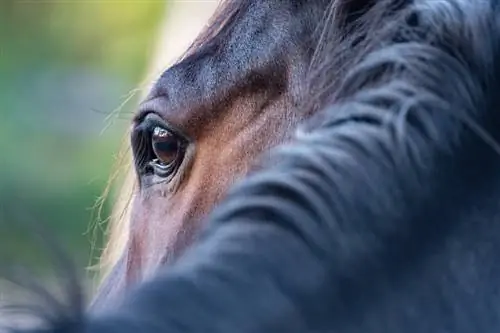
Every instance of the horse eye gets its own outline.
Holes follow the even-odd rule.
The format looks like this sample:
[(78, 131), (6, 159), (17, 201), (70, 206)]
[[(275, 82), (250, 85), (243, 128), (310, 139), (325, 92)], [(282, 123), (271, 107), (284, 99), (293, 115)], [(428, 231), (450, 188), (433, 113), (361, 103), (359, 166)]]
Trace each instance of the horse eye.
[(180, 144), (179, 140), (171, 133), (167, 130), (160, 127), (155, 127), (152, 136), (152, 147), (155, 154), (159, 161), (166, 165), (174, 163), (179, 152), (179, 148)]
[(156, 126), (151, 135), (151, 147), (156, 158), (151, 161), (150, 165), (153, 169), (156, 175), (163, 177), (171, 175), (179, 164), (181, 155), (181, 145), (182, 147), (181, 139), (176, 135), (164, 128)]

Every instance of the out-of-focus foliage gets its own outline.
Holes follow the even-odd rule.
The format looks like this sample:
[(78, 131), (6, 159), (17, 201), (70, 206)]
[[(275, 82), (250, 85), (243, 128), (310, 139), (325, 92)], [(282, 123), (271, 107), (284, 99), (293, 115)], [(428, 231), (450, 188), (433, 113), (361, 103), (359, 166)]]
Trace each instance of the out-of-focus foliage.
[[(88, 232), (95, 202), (103, 192), (122, 138), (129, 121), (138, 96), (131, 99), (121, 107), (119, 115), (109, 117), (139, 86), (153, 49), (159, 22), (164, 13), (165, 2), (159, 1), (87, 1), (0, 0), (0, 254), (14, 254), (31, 264), (39, 263), (40, 245), (29, 240), (17, 226), (23, 217), (30, 216), (56, 232), (56, 236), (72, 251), (71, 256), (78, 258), (78, 265), (89, 264), (90, 244), (94, 242), (93, 232)], [(109, 199), (103, 210), (103, 217), (109, 216)], [(101, 236), (96, 239), (96, 248), (101, 246)]]

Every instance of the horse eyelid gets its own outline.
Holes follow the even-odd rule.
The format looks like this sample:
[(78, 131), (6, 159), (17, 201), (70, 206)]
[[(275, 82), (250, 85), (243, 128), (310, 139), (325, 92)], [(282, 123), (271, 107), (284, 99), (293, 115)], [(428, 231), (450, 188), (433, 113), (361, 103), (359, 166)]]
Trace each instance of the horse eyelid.
[(149, 133), (153, 133), (154, 127), (160, 127), (165, 129), (183, 141), (183, 145), (187, 145), (192, 141), (188, 135), (187, 135), (181, 130), (164, 119), (154, 111), (149, 111), (137, 117), (136, 125), (134, 126), (134, 130), (145, 130)]

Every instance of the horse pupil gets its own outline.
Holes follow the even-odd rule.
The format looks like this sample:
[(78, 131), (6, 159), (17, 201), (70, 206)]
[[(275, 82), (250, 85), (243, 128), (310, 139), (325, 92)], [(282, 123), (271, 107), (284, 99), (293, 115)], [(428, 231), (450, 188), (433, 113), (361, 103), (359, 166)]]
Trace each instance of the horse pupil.
[(158, 159), (163, 163), (167, 165), (175, 162), (178, 153), (179, 143), (178, 139), (171, 133), (169, 131), (159, 127), (155, 127), (152, 138), (152, 147), (155, 154)]

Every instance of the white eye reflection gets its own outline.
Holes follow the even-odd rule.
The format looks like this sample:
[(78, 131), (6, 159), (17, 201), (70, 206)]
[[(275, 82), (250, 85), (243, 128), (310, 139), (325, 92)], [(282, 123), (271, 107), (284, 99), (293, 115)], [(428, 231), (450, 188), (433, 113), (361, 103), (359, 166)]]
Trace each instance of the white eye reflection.
[(167, 130), (161, 127), (157, 126), (158, 127), (155, 127), (153, 132), (153, 136), (157, 137), (161, 137), (161, 138), (169, 136), (172, 136), (172, 133), (171, 133)]

